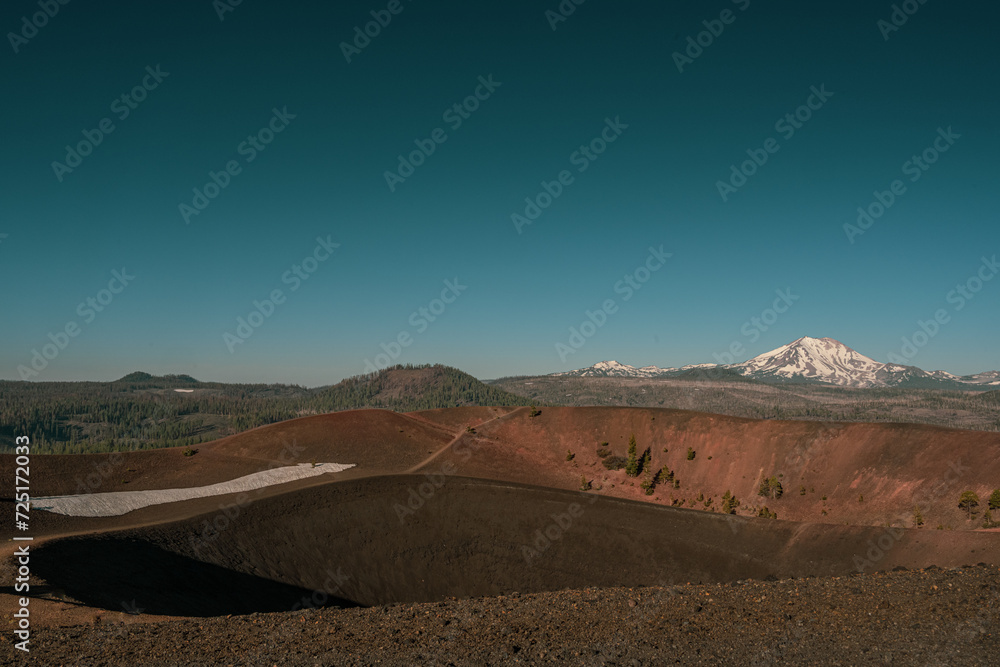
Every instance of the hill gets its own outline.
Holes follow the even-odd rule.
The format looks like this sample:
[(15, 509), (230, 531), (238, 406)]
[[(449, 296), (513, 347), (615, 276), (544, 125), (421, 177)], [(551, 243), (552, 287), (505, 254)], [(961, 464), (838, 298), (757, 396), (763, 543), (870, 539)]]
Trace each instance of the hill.
[(317, 402), (332, 409), (379, 408), (403, 412), (438, 408), (472, 406), (515, 406), (524, 404), (524, 399), (501, 389), (487, 385), (472, 376), (454, 368), (440, 365), (427, 366), (394, 366), (375, 373), (349, 378), (321, 392), (316, 398)]
[(135, 387), (141, 386), (151, 388), (157, 388), (170, 387), (180, 385), (194, 385), (201, 384), (194, 378), (189, 375), (174, 375), (170, 374), (162, 376), (155, 376), (145, 372), (133, 372), (113, 382), (114, 385), (127, 385)]
[(0, 451), (9, 451), (15, 435), (30, 435), (34, 453), (87, 453), (196, 445), (265, 425), (307, 415), (362, 408), (381, 408), (400, 412), (462, 406), (511, 406), (525, 403), (525, 399), (488, 385), (461, 371), (443, 365), (395, 366), (375, 373), (346, 379), (335, 385), (314, 389), (282, 384), (233, 384), (201, 382), (188, 375), (155, 376), (138, 371), (111, 382), (53, 382), (41, 383), (0, 381), (0, 437), (7, 439)]

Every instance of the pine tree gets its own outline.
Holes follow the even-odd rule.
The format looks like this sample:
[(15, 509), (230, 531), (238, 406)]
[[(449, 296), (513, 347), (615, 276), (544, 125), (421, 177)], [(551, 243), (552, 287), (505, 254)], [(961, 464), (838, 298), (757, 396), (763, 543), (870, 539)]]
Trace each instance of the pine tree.
[(739, 502), (728, 489), (723, 496), (722, 511), (725, 514), (735, 514), (736, 510), (739, 506)]
[(966, 491), (961, 494), (959, 505), (958, 503), (959, 508), (967, 510), (969, 516), (969, 520), (971, 520), (979, 503), (979, 497), (974, 491)]
[(640, 464), (639, 471), (642, 472), (649, 470), (651, 463), (651, 453), (649, 448), (647, 448), (644, 453), (641, 459)]
[(646, 495), (653, 495), (655, 488), (655, 478), (647, 476), (641, 484), (640, 486), (644, 491)]
[(990, 496), (988, 502), (990, 510), (995, 510), (1000, 509), (1000, 489), (995, 489)]
[(913, 511), (913, 519), (914, 527), (919, 528), (924, 524), (924, 519), (921, 512), (919, 506), (914, 506)]
[(637, 446), (634, 434), (632, 434), (629, 441), (628, 456), (626, 467), (626, 474), (630, 477), (636, 477), (639, 472), (639, 463), (636, 450)]
[(668, 483), (673, 482), (674, 478), (674, 474), (667, 465), (664, 465), (657, 475), (657, 483)]
[(776, 477), (773, 476), (761, 481), (758, 491), (758, 495), (778, 499), (783, 495), (783, 488), (779, 480)]

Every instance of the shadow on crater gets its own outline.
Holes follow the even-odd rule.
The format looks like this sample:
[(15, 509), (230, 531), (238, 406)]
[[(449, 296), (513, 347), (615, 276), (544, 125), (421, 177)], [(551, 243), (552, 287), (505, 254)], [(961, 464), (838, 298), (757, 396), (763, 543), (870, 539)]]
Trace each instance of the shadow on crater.
[(355, 602), (322, 594), (314, 596), (314, 591), (231, 570), (166, 551), (146, 542), (105, 537), (61, 539), (32, 552), (32, 571), (50, 584), (87, 605), (112, 611), (198, 617), (285, 611), (318, 606), (355, 607)]

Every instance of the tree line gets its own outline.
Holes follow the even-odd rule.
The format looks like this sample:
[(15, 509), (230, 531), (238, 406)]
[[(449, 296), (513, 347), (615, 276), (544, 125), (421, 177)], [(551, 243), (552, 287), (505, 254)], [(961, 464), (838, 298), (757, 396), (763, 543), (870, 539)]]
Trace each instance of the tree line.
[[(189, 446), (264, 425), (305, 415), (363, 408), (380, 408), (403, 412), (466, 405), (521, 405), (525, 399), (487, 385), (457, 369), (436, 365), (406, 365), (350, 378), (336, 385), (311, 389), (295, 385), (202, 383), (187, 376), (155, 377), (145, 373), (133, 373), (115, 382), (22, 382), (0, 381), (0, 451), (11, 452), (15, 435), (30, 435), (34, 453), (93, 453), (175, 446)], [(175, 389), (194, 390), (182, 393)]]

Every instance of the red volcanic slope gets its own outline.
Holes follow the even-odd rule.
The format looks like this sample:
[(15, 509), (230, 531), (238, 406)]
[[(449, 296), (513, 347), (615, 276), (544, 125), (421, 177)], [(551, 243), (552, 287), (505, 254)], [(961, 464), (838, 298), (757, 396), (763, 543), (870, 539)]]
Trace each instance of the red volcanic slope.
[[(208, 485), (261, 471), (270, 467), (320, 461), (356, 464), (356, 468), (338, 474), (338, 479), (404, 471), (445, 446), (453, 437), (452, 430), (425, 420), (385, 410), (355, 410), (300, 418), (265, 426), (195, 447), (197, 454), (188, 458), (182, 454), (183, 448), (171, 448), (114, 454), (37, 456), (32, 458), (32, 491), (35, 496), (61, 495), (85, 492), (130, 491)], [(13, 463), (13, 456), (0, 457), (4, 467)]]
[[(984, 500), (1000, 483), (1000, 434), (946, 429), (923, 425), (857, 424), (755, 420), (676, 410), (627, 408), (543, 408), (539, 417), (530, 417), (528, 409), (469, 407), (400, 414), (383, 410), (357, 410), (302, 418), (263, 427), (199, 446), (197, 455), (185, 458), (177, 448), (110, 455), (40, 456), (33, 459), (33, 490), (36, 495), (56, 495), (87, 491), (119, 491), (205, 485), (239, 477), (271, 466), (320, 461), (357, 464), (357, 468), (337, 475), (337, 480), (422, 470), (578, 491), (582, 477), (600, 487), (600, 494), (670, 505), (683, 500), (684, 506), (702, 509), (710, 497), (716, 510), (725, 491), (730, 491), (744, 504), (740, 514), (756, 513), (756, 507), (766, 505), (782, 519), (877, 525), (894, 522), (910, 526), (914, 504), (918, 504), (928, 527), (974, 528), (957, 506), (961, 492), (972, 489)], [(650, 448), (653, 471), (667, 465), (681, 482), (678, 490), (661, 484), (652, 496), (645, 496), (637, 480), (605, 469), (595, 451), (606, 440), (615, 454), (624, 456), (630, 434), (635, 433), (640, 451)], [(779, 477), (785, 495), (776, 501), (756, 495), (760, 480), (773, 475)], [(688, 447), (695, 451), (695, 460), (686, 460)]]
[(504, 416), (522, 408), (506, 407), (490, 407), (469, 406), (461, 407), (425, 410), (407, 413), (408, 416), (428, 421), (446, 427), (450, 430), (457, 432), (464, 430), (468, 426), (477, 427), (485, 422)]
[[(440, 471), (447, 461), (457, 474), (577, 490), (582, 476), (603, 485), (602, 494), (668, 504), (674, 500), (696, 501), (699, 510), (705, 507), (696, 497), (713, 498), (716, 509), (727, 489), (746, 505), (767, 506), (783, 519), (879, 525), (902, 520), (910, 526), (914, 504), (919, 504), (927, 526), (975, 527), (956, 506), (961, 492), (972, 489), (984, 500), (1000, 483), (1000, 434), (904, 424), (859, 424), (758, 420), (666, 409), (582, 407), (578, 408), (545, 408), (533, 419), (525, 408), (477, 428), (477, 434), (463, 436), (453, 450), (425, 464), (422, 471)], [(661, 486), (651, 498), (644, 494), (637, 479), (626, 478), (624, 471), (608, 473), (595, 451), (607, 440), (614, 454), (626, 456), (629, 435), (635, 433), (640, 453), (649, 447), (654, 471), (667, 464), (681, 482), (679, 490)], [(773, 475), (779, 478), (785, 492), (777, 501), (757, 496), (760, 480)], [(695, 460), (687, 460), (688, 447), (695, 451)], [(567, 451), (575, 455), (567, 462)]]
[[(998, 562), (997, 531), (894, 530), (879, 525), (908, 512), (915, 496), (930, 494), (922, 509), (927, 522), (969, 527), (956, 507), (960, 492), (971, 487), (983, 497), (1000, 483), (1000, 434), (958, 431), (925, 426), (761, 421), (674, 410), (614, 408), (545, 408), (534, 418), (527, 408), (472, 408), (400, 414), (377, 409), (343, 412), (282, 422), (200, 446), (196, 456), (184, 457), (178, 448), (110, 456), (54, 456), (33, 458), (33, 490), (37, 495), (69, 493), (101, 464), (112, 465), (94, 492), (209, 484), (277, 465), (317, 460), (359, 464), (351, 471), (259, 490), (215, 535), (205, 536), (232, 497), (220, 496), (149, 507), (120, 517), (80, 518), (39, 513), (34, 519), (33, 576), (93, 608), (118, 609), (122, 600), (138, 598), (154, 613), (178, 615), (236, 613), (257, 609), (254, 595), (233, 609), (218, 609), (232, 590), (265, 590), (278, 609), (320, 587), (331, 568), (351, 574), (340, 593), (350, 601), (368, 603), (591, 586), (628, 586), (687, 581), (729, 581), (748, 577), (844, 574), (864, 570)], [(606, 472), (595, 450), (604, 440), (620, 456), (633, 432), (642, 451), (650, 447), (653, 469), (670, 466), (682, 484), (647, 497), (623, 471)], [(713, 498), (717, 508), (726, 489), (748, 504), (768, 504), (785, 522), (660, 507), (677, 499)], [(760, 478), (780, 474), (785, 497), (765, 500), (754, 495)], [(603, 485), (600, 490), (576, 494), (582, 476)]]

